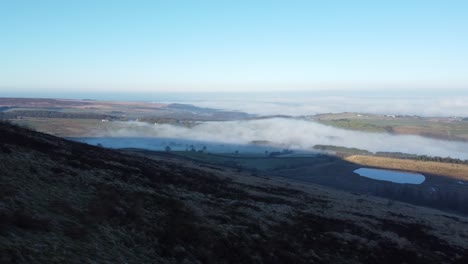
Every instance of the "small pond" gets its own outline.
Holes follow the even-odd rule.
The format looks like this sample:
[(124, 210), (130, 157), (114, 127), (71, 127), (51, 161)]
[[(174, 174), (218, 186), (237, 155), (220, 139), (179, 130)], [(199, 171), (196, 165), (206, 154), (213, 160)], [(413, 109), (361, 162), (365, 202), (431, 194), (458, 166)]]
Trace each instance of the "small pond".
[(405, 172), (390, 170), (379, 169), (365, 168), (360, 168), (353, 171), (361, 176), (373, 179), (386, 181), (390, 181), (395, 183), (420, 184), (425, 181), (425, 176), (421, 174), (415, 173)]

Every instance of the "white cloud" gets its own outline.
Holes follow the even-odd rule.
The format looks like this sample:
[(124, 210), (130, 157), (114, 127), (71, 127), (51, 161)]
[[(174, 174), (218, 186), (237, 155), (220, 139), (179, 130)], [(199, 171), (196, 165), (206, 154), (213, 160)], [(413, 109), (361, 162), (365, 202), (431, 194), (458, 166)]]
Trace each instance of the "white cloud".
[(368, 133), (339, 129), (309, 121), (277, 118), (272, 119), (243, 121), (215, 122), (205, 122), (191, 128), (164, 124), (153, 125), (139, 122), (123, 122), (119, 124), (120, 128), (102, 132), (102, 136), (126, 137), (151, 137), (174, 138), (240, 144), (246, 144), (254, 140), (267, 140), (279, 146), (307, 150), (318, 144), (351, 147), (368, 150), (373, 152), (380, 151), (401, 152), (414, 154), (468, 159), (468, 143), (455, 142), (438, 140), (415, 136), (400, 136), (381, 133)]

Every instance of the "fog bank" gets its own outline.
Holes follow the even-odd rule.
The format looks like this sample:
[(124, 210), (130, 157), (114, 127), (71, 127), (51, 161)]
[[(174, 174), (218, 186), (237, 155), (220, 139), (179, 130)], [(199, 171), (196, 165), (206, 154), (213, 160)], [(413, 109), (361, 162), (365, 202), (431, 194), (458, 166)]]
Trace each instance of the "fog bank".
[(422, 116), (455, 116), (468, 117), (468, 97), (458, 96), (459, 97), (449, 96), (405, 97), (361, 97), (339, 96), (309, 96), (299, 97), (295, 96), (275, 97), (252, 97), (246, 96), (242, 98), (236, 98), (228, 97), (210, 100), (184, 101), (195, 106), (229, 110), (242, 111), (250, 114), (267, 115), (288, 115), (292, 116), (311, 115), (323, 113), (358, 112), (362, 113), (379, 114), (417, 115)]
[(247, 144), (256, 140), (266, 140), (277, 146), (288, 148), (309, 150), (316, 145), (332, 145), (363, 149), (374, 152), (380, 151), (401, 152), (413, 154), (468, 159), (468, 143), (445, 141), (409, 135), (393, 135), (382, 133), (370, 133), (346, 130), (323, 125), (311, 121), (277, 118), (260, 120), (219, 122), (205, 122), (190, 128), (166, 124), (157, 124), (153, 125), (140, 122), (118, 122), (118, 128), (101, 132), (100, 136), (107, 137), (148, 137), (175, 138), (237, 144)]

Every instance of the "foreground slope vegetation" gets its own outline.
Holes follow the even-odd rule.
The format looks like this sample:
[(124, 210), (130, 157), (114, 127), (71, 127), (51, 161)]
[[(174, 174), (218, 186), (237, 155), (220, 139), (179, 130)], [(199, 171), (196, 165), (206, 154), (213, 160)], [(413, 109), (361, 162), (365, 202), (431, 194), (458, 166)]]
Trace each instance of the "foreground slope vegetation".
[(69, 141), (6, 124), (0, 123), (0, 263), (403, 263), (468, 263), (468, 219), (463, 217), (375, 198), (344, 193), (313, 186), (308, 186), (276, 180), (249, 176), (220, 167), (204, 168), (192, 162), (168, 158), (156, 160)]

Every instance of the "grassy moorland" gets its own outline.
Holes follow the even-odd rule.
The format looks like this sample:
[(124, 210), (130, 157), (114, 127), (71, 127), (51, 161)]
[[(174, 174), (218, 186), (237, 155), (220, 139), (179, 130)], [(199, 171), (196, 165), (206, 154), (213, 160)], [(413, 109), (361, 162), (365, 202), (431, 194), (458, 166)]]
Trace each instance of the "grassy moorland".
[(114, 122), (102, 122), (101, 120), (91, 119), (77, 119), (55, 118), (24, 118), (12, 121), (16, 124), (49, 134), (61, 137), (70, 137), (93, 136), (97, 135), (100, 130), (108, 129), (114, 125)]
[(185, 151), (173, 151), (171, 154), (191, 159), (199, 162), (225, 166), (238, 169), (247, 169), (253, 171), (269, 171), (287, 168), (304, 166), (309, 164), (312, 162), (316, 162), (325, 160), (328, 158), (322, 157), (291, 157), (270, 157), (267, 155), (254, 153), (250, 154), (248, 153), (232, 154), (228, 153), (224, 154), (220, 154)]
[(447, 176), (453, 178), (468, 181), (468, 165), (429, 161), (423, 161), (383, 157), (373, 156), (353, 155), (345, 158), (347, 161), (365, 166), (370, 166), (390, 169), (401, 170), (441, 175)]
[[(124, 149), (125, 152), (142, 155), (157, 160), (176, 159), (195, 164), (201, 168), (208, 168), (220, 171), (231, 170), (237, 172), (243, 172), (253, 176), (280, 179), (310, 184), (316, 184), (350, 192), (377, 196), (390, 199), (468, 215), (468, 209), (465, 205), (468, 201), (468, 184), (451, 176), (445, 176), (451, 172), (440, 168), (439, 174), (428, 172), (422, 172), (425, 176), (425, 181), (421, 184), (401, 184), (388, 181), (375, 180), (360, 176), (354, 172), (357, 168), (373, 166), (365, 163), (360, 164), (333, 155), (285, 156), (270, 157), (264, 154), (233, 153), (220, 154), (186, 151), (175, 151), (165, 152), (140, 149)], [(399, 170), (405, 170), (403, 166), (397, 164)], [(450, 167), (450, 163), (441, 163)], [(349, 155), (339, 155), (343, 157), (349, 157)], [(385, 168), (384, 164), (379, 168)]]
[(346, 129), (369, 132), (380, 132), (396, 134), (404, 134), (425, 136), (433, 138), (464, 141), (468, 140), (468, 121), (462, 118), (448, 117), (427, 117), (409, 116), (379, 115), (359, 113), (340, 113), (338, 114), (320, 114), (310, 118), (313, 120), (323, 124)]
[(250, 115), (245, 113), (204, 108), (181, 104), (166, 104), (146, 102), (129, 102), (61, 99), (17, 98), (0, 98), (0, 119), (9, 120), (14, 123), (32, 128), (38, 131), (62, 137), (90, 137), (97, 136), (103, 131), (118, 129), (120, 124), (112, 121), (138, 121), (150, 123), (173, 124), (190, 127), (198, 121), (214, 121), (237, 120), (246, 118)]
[(468, 218), (430, 209), (394, 202), (390, 204), (387, 200), (326, 189), (321, 187), (251, 176), (226, 168), (201, 167), (196, 162), (170, 158), (153, 159), (69, 141), (2, 123), (0, 129), (0, 263), (404, 263), (466, 263), (468, 259)]

